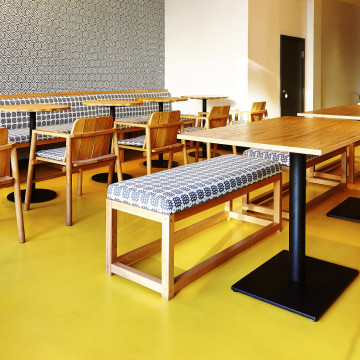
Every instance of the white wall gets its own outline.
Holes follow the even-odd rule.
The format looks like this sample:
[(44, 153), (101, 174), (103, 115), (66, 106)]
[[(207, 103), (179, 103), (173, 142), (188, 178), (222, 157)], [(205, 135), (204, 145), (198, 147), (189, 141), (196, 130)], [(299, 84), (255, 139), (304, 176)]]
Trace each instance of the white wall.
[(322, 26), (321, 30), (322, 46), (322, 55), (321, 59), (322, 71), (322, 77), (321, 88), (322, 98), (321, 107), (328, 107), (347, 104), (355, 104), (359, 101), (360, 85), (360, 7), (339, 1), (331, 0), (322, 1), (323, 5), (322, 10)]
[[(249, 69), (248, 75), (249, 87), (248, 100), (250, 104), (255, 101), (267, 101), (267, 108), (269, 113), (269, 117), (275, 117), (280, 116), (280, 34), (305, 38), (306, 54), (308, 50), (307, 45), (308, 28), (307, 30), (307, 17), (308, 7), (307, 0), (251, 0), (249, 3)], [(312, 63), (305, 65), (307, 70), (311, 68)]]
[[(248, 0), (165, 0), (165, 86), (173, 96), (190, 95), (221, 95), (230, 97), (225, 100), (214, 100), (208, 102), (208, 106), (219, 104), (231, 104), (231, 107), (239, 107), (246, 110), (248, 102), (247, 95), (248, 80), (247, 75), (248, 41)], [(201, 100), (190, 100), (190, 101), (172, 104), (174, 109), (179, 109), (185, 113), (196, 113), (201, 110)]]

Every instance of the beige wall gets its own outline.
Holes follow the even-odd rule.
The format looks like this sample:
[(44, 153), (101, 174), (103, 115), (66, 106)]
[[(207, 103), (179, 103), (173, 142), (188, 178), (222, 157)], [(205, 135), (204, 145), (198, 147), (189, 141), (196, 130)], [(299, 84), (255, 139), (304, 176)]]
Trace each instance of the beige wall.
[[(248, 25), (248, 0), (192, 0), (165, 0), (165, 87), (175, 96), (194, 94), (220, 95), (229, 96), (228, 100), (209, 101), (209, 106), (216, 104), (229, 104), (247, 109), (247, 91)], [(195, 113), (201, 110), (201, 103), (198, 99), (180, 103), (175, 103), (173, 107), (187, 113)]]
[(270, 118), (280, 116), (280, 34), (305, 38), (305, 43), (308, 35), (307, 26), (307, 0), (251, 0), (249, 3), (249, 68), (248, 72), (249, 84), (249, 102), (266, 100)]
[(321, 64), (322, 70), (321, 92), (322, 96), (321, 107), (328, 107), (346, 104), (354, 104), (359, 101), (360, 67), (360, 7), (339, 1), (331, 0), (323, 0), (322, 13), (322, 24), (321, 28), (322, 48)]

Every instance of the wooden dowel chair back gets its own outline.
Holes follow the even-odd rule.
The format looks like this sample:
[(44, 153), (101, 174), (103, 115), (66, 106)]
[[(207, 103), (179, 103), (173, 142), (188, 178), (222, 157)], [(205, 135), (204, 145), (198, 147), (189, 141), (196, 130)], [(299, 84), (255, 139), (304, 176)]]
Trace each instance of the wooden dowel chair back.
[[(14, 190), (14, 198), (18, 231), (18, 238), (20, 243), (25, 243), (25, 236), (23, 220), (22, 206), (20, 190), (20, 183), (16, 149), (13, 144), (8, 142), (8, 128), (0, 128), (0, 188), (10, 187), (13, 186)], [(10, 169), (10, 162), (11, 164), (11, 172)]]
[(225, 105), (227, 106), (213, 106), (210, 111), (208, 117), (208, 121), (206, 124), (208, 129), (226, 126), (229, 118), (230, 105)]

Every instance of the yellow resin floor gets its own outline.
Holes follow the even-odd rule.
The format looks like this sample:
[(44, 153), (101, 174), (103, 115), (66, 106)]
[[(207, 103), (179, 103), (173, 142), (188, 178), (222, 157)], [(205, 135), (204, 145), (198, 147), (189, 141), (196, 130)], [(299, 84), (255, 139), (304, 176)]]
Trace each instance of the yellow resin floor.
[[(53, 201), (33, 205), (30, 211), (24, 212), (27, 243), (19, 244), (17, 240), (14, 205), (5, 199), (10, 189), (0, 190), (0, 360), (25, 359), (29, 360), (154, 359), (278, 359), (295, 360), (299, 359), (360, 360), (360, 276), (355, 280), (317, 323), (300, 316), (232, 291), (231, 285), (283, 249), (288, 249), (288, 223), (284, 222), (284, 230), (266, 239), (185, 288), (170, 302), (163, 301), (159, 294), (117, 276), (105, 275), (105, 211), (106, 185), (92, 182), (90, 178), (98, 170), (85, 172), (83, 197), (77, 197), (74, 190), (73, 209), (74, 226), (67, 227), (65, 221), (65, 178), (44, 181), (36, 186), (55, 190), (59, 196)], [(307, 215), (307, 255), (339, 264), (360, 269), (360, 223), (325, 217), (328, 211), (348, 196), (360, 196), (360, 191), (340, 192)], [(257, 229), (258, 226), (229, 220), (175, 245), (175, 269), (176, 275)], [(119, 249), (125, 251), (160, 237), (160, 225), (129, 215), (119, 215)], [(156, 255), (141, 263), (138, 267), (158, 276), (160, 272), (160, 256)], [(145, 168), (139, 164), (143, 161), (136, 158), (124, 164), (124, 171), (136, 175), (145, 174)], [(311, 184), (309, 194), (317, 192), (319, 188)]]

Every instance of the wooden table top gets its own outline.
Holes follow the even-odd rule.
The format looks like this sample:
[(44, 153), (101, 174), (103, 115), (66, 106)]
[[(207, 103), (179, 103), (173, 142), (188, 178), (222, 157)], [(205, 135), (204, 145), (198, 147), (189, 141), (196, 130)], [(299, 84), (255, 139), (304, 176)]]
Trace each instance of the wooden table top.
[(178, 135), (179, 139), (189, 140), (247, 147), (251, 147), (305, 154), (322, 155), (346, 146), (360, 140), (360, 122), (335, 119), (298, 117), (283, 117), (236, 125), (216, 128), (208, 130), (202, 130)]
[(181, 101), (185, 101), (189, 100), (187, 98), (175, 97), (138, 97), (140, 98), (136, 98), (136, 100), (147, 102), (173, 102)]
[(215, 99), (223, 99), (228, 98), (228, 96), (224, 96), (208, 95), (189, 95), (185, 96), (181, 96), (185, 98), (196, 99), (208, 99), (206, 100)]
[(129, 106), (142, 105), (143, 103), (142, 101), (126, 100), (87, 100), (82, 102), (84, 105), (97, 106)]
[(0, 106), (0, 110), (2, 111), (13, 112), (39, 112), (54, 111), (65, 110), (70, 109), (70, 106), (66, 105), (56, 104), (19, 104), (17, 105), (6, 105)]
[(344, 105), (335, 107), (327, 108), (311, 111), (300, 113), (298, 113), (298, 116), (316, 117), (331, 118), (343, 119), (352, 120), (360, 120), (360, 105)]

